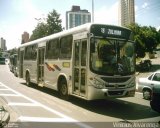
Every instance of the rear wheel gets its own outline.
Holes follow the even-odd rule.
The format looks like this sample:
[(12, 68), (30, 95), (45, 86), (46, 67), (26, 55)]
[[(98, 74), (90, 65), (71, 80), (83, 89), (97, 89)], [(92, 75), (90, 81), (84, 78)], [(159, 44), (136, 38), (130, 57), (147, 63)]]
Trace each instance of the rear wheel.
[(68, 91), (67, 82), (65, 80), (61, 80), (59, 84), (59, 93), (61, 98), (67, 100), (69, 99)]
[(29, 86), (30, 86), (31, 82), (30, 84), (30, 75), (27, 71), (26, 76), (26, 85)]
[(150, 105), (153, 110), (159, 112), (160, 114), (160, 107), (157, 101), (152, 100), (151, 102), (150, 100)]
[(143, 98), (147, 100), (151, 99), (151, 90), (147, 89), (146, 89), (144, 90), (143, 91)]

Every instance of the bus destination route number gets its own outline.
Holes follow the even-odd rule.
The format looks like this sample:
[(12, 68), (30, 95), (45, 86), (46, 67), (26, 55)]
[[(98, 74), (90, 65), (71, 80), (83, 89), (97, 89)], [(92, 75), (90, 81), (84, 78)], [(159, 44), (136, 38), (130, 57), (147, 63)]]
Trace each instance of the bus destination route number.
[(116, 30), (112, 29), (101, 28), (101, 32), (103, 33), (107, 33), (109, 35), (114, 35), (121, 36), (122, 32), (120, 30)]

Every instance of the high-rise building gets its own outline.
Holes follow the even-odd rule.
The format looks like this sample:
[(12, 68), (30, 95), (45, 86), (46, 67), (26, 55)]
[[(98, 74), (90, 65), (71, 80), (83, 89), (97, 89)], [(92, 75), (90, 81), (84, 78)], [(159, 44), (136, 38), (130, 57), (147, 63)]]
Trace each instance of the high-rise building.
[(3, 51), (7, 50), (6, 44), (6, 40), (1, 37), (0, 40), (0, 49)]
[(126, 26), (130, 24), (135, 23), (135, 15), (134, 4), (134, 0), (120, 0), (120, 4), (119, 8), (120, 6), (119, 11), (119, 24), (123, 26)]
[(21, 44), (23, 44), (29, 41), (29, 33), (28, 32), (24, 32), (22, 35), (22, 40)]
[(82, 10), (81, 11), (80, 6), (72, 6), (72, 7), (71, 11), (67, 11), (66, 14), (66, 29), (69, 29), (83, 24), (91, 22), (91, 13), (87, 11), (89, 10)]

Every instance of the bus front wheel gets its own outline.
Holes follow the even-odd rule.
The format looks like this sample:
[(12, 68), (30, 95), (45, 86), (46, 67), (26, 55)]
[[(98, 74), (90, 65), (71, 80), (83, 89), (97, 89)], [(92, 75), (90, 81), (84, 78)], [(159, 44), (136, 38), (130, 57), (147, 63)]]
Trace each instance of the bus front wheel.
[(67, 82), (65, 80), (61, 80), (59, 84), (59, 93), (61, 98), (65, 100), (68, 100), (69, 98), (68, 91)]

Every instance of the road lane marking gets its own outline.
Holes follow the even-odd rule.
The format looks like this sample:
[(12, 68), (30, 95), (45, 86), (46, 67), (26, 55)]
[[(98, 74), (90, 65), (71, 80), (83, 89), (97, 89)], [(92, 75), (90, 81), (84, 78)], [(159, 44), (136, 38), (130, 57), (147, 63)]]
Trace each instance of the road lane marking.
[(19, 96), (21, 95), (13, 94), (0, 94), (0, 96)]
[(10, 90), (8, 89), (0, 89), (0, 91), (6, 90)]
[(24, 95), (16, 91), (11, 88), (0, 82), (0, 84), (9, 89), (16, 94), (17, 94), (22, 97), (30, 101), (35, 104), (39, 105), (40, 106), (46, 110), (47, 110), (61, 117), (72, 120), (73, 121), (75, 120), (71, 118), (53, 109), (49, 108), (49, 107), (42, 104)]
[(26, 122), (73, 122), (75, 121), (71, 120), (63, 118), (50, 118), (36, 117), (32, 117), (24, 116), (20, 116), (19, 119), (20, 121), (24, 122), (28, 121)]
[[(47, 123), (51, 122), (62, 123), (60, 122), (64, 123), (67, 122), (65, 123), (70, 123), (69, 122), (78, 126), (81, 128), (95, 128), (93, 127), (88, 125), (80, 122), (78, 122), (75, 120), (73, 120), (75, 121), (66, 119), (62, 118), (64, 119), (60, 118), (47, 118), (37, 117), (33, 117), (21, 116), (19, 117), (20, 121), (25, 122), (41, 122), (39, 123), (45, 122), (49, 122)], [(67, 128), (67, 124), (66, 125)]]
[(8, 105), (13, 106), (40, 106), (38, 104), (30, 103), (17, 103), (9, 102)]
[[(38, 122), (40, 119), (40, 122), (48, 121), (55, 122), (75, 122), (76, 124), (77, 125), (81, 127), (88, 128), (94, 128), (86, 124), (79, 122), (79, 121), (65, 115), (51, 108), (36, 101), (16, 91), (11, 88), (0, 82), (0, 85), (3, 86), (12, 91), (19, 96), (20, 96), (32, 102), (32, 103), (37, 105), (45, 109), (46, 110), (47, 110), (63, 118), (51, 118), (35, 117), (29, 117), (21, 116), (17, 119), (20, 121), (24, 121), (22, 122), (26, 121), (27, 122), (29, 121), (33, 121), (34, 119), (34, 122)], [(16, 103), (7, 103), (11, 105), (16, 105)], [(18, 106), (18, 103), (17, 104)], [(48, 119), (50, 120), (47, 120)]]

